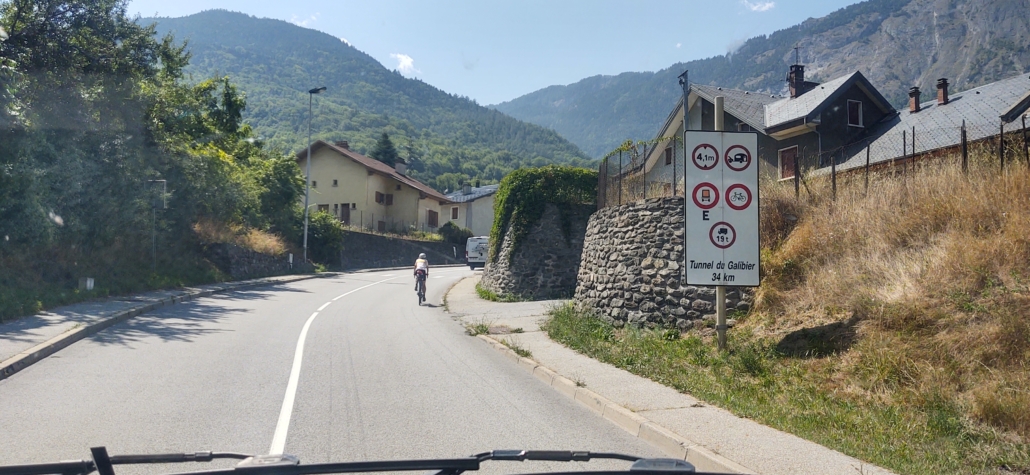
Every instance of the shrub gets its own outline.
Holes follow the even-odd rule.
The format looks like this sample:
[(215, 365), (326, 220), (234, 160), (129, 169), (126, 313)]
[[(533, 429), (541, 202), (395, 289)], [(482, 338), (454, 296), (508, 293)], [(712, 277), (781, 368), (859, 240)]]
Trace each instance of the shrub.
[(564, 212), (571, 205), (596, 203), (598, 171), (566, 166), (549, 165), (544, 167), (518, 169), (509, 174), (501, 181), (494, 203), (494, 221), (490, 236), (490, 261), (494, 263), (499, 255), (503, 239), (511, 228), (515, 231), (512, 234), (512, 255), (533, 225), (542, 217), (547, 204), (557, 205), (562, 215), (562, 230), (567, 240), (571, 231), (571, 222)]
[(309, 249), (309, 260), (327, 265), (338, 264), (340, 259), (340, 253), (343, 249), (343, 225), (331, 214), (324, 211), (319, 211), (310, 215), (308, 239)]
[(444, 241), (453, 244), (464, 246), (468, 238), (472, 237), (473, 233), (470, 229), (460, 227), (449, 221), (440, 227), (439, 234), (443, 236)]

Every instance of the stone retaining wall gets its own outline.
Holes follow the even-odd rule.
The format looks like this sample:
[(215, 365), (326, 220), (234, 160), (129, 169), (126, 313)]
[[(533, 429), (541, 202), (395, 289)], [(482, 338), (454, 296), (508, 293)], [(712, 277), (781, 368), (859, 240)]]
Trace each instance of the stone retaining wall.
[(231, 244), (223, 243), (207, 244), (204, 249), (206, 257), (217, 267), (233, 279), (238, 280), (296, 273), (305, 273), (314, 272), (314, 268), (311, 264), (303, 265), (301, 256), (294, 256), (294, 264), (291, 268), (287, 255), (275, 256), (260, 253)]
[[(503, 242), (497, 260), (486, 264), (480, 285), (500, 295), (511, 295), (535, 300), (568, 297), (575, 291), (580, 260), (588, 219), (595, 206), (589, 205), (566, 207), (560, 211), (555, 205), (548, 204), (542, 217), (532, 228), (513, 254), (513, 245), (510, 228)], [(562, 232), (562, 212), (571, 222), (568, 240)]]
[(464, 254), (466, 246), (440, 242), (418, 241), (355, 231), (345, 230), (343, 239), (344, 249), (341, 256), (340, 266), (342, 270), (408, 266), (412, 266), (420, 253), (426, 253), (431, 265), (465, 263)]
[[(575, 295), (576, 299), (616, 326), (631, 324), (650, 327), (675, 325), (683, 330), (704, 325), (705, 320), (715, 320), (715, 287), (686, 286), (682, 264), (684, 248), (683, 227), (683, 197), (653, 199), (602, 209), (592, 215), (587, 226)], [(750, 309), (749, 292), (742, 296), (741, 291), (732, 287), (727, 289), (727, 311)]]

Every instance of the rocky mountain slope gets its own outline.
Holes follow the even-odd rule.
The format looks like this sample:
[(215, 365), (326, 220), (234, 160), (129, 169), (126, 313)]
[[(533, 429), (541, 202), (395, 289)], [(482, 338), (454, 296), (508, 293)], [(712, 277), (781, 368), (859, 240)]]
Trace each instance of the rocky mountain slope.
[(492, 107), (514, 117), (555, 129), (592, 156), (600, 157), (626, 139), (651, 139), (681, 93), (676, 76), (689, 69), (691, 82), (780, 94), (786, 91), (785, 77), (790, 64), (794, 62), (794, 47), (799, 45), (801, 61), (810, 80), (825, 81), (858, 69), (898, 108), (905, 103), (909, 86), (919, 86), (925, 91), (932, 91), (937, 78), (947, 77), (954, 90), (964, 90), (1030, 70), (1030, 0), (869, 0), (773, 33), (752, 38), (731, 54), (676, 64), (662, 71), (591, 77), (567, 86), (552, 86)]

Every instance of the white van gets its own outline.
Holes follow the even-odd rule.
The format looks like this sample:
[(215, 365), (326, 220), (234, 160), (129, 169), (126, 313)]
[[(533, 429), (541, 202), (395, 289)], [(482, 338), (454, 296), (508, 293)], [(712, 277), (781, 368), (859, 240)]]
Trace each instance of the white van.
[(466, 262), (473, 271), (476, 267), (484, 267), (488, 256), (489, 250), (488, 244), (489, 240), (489, 236), (482, 236), (478, 237), (471, 237), (467, 239), (466, 248)]

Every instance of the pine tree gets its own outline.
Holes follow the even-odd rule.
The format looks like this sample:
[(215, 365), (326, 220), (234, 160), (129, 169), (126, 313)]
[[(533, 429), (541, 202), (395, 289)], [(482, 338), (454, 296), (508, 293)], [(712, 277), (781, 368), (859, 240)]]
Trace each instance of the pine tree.
[(378, 139), (374, 148), (370, 154), (371, 157), (390, 166), (394, 166), (399, 157), (398, 152), (389, 137), (387, 133), (383, 132), (380, 138)]

